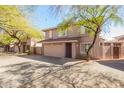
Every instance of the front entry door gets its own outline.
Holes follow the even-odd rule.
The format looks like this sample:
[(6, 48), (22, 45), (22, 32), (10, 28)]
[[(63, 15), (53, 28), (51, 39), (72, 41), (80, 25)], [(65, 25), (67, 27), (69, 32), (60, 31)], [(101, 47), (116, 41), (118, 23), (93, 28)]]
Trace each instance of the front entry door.
[(113, 58), (118, 59), (119, 57), (119, 47), (113, 47)]
[(72, 43), (66, 43), (65, 47), (66, 49), (65, 48), (65, 53), (66, 57), (71, 58), (72, 58)]

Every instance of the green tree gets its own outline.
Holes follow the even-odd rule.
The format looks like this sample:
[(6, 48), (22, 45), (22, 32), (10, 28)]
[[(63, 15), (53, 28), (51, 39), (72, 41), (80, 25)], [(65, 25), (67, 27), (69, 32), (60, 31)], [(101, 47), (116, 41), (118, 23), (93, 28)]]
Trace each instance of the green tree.
[(105, 26), (109, 26), (113, 24), (113, 23), (117, 24), (121, 23), (121, 24), (123, 23), (122, 18), (119, 14), (120, 14), (119, 11), (120, 13), (119, 8), (120, 10), (121, 6), (101, 6), (95, 5), (93, 6), (52, 6), (53, 8), (53, 10), (57, 10), (57, 13), (60, 14), (59, 12), (61, 12), (66, 7), (67, 10), (68, 8), (68, 12), (65, 13), (67, 17), (58, 25), (58, 27), (60, 30), (69, 29), (74, 26), (81, 27), (82, 27), (82, 26), (86, 28), (86, 32), (91, 36), (91, 34), (93, 39), (92, 42), (86, 51), (87, 59), (88, 62), (90, 59), (90, 52), (94, 45), (98, 36), (100, 33), (100, 32), (105, 30)]
[(19, 52), (20, 52), (21, 41), (22, 42), (27, 40), (27, 39), (32, 37), (37, 38), (41, 38), (41, 36), (40, 31), (39, 31), (36, 29), (32, 27), (31, 26), (26, 19), (20, 10), (17, 6), (0, 6), (0, 28), (4, 30), (5, 32), (6, 33), (12, 38), (16, 39), (17, 44)]
[(15, 40), (12, 38), (7, 34), (0, 34), (0, 45), (8, 45), (14, 42)]

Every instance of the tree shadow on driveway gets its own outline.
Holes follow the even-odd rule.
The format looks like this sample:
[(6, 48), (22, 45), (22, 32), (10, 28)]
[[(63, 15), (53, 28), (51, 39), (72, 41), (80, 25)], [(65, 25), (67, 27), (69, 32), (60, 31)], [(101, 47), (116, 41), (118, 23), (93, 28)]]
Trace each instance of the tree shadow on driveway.
[(84, 65), (80, 67), (80, 63), (79, 65), (65, 66), (49, 64), (44, 64), (32, 62), (25, 62), (23, 63), (22, 63), (10, 65), (0, 67), (6, 69), (6, 70), (0, 73), (0, 87), (9, 88), (13, 87), (15, 88), (19, 87), (20, 88), (46, 88), (69, 87), (73, 88), (90, 87), (121, 87), (119, 86), (124, 87), (124, 82), (122, 82), (122, 81), (112, 77), (106, 75), (106, 73), (91, 72), (90, 70), (83, 69), (81, 68), (85, 68), (89, 65), (87, 64), (82, 64)]
[[(34, 88), (39, 86), (40, 87), (55, 87), (51, 84), (50, 84), (51, 82), (54, 83), (51, 79), (50, 81), (51, 77), (50, 79), (51, 75), (53, 80), (54, 78), (55, 80), (56, 76), (53, 75), (62, 70), (69, 69), (70, 69), (71, 65), (65, 66), (50, 64), (44, 64), (32, 62), (23, 62), (25, 63), (14, 64), (10, 65), (2, 66), (0, 68), (5, 68), (6, 70), (4, 72), (0, 73), (0, 87), (8, 88), (9, 86), (9, 88), (14, 87), (25, 88), (29, 87), (27, 88)], [(64, 82), (59, 78), (64, 75), (64, 73), (62, 73), (62, 75), (58, 78), (57, 76), (57, 78), (62, 82)], [(67, 83), (68, 86), (69, 84), (68, 85), (68, 80), (67, 80), (63, 83)], [(36, 82), (41, 82), (40, 84), (34, 83)], [(49, 78), (46, 82), (46, 80), (47, 76)], [(73, 85), (71, 84), (69, 85), (71, 86)]]
[(124, 71), (124, 60), (105, 60), (101, 61), (96, 61), (102, 65), (104, 65), (118, 70)]
[(48, 56), (34, 55), (21, 55), (17, 57), (20, 57), (28, 59), (31, 59), (35, 61), (39, 61), (49, 63), (60, 65), (64, 65), (62, 64), (73, 62), (80, 61), (82, 60), (76, 59), (66, 58), (52, 57)]
[[(36, 80), (42, 76), (42, 74), (44, 74), (52, 71), (53, 69), (60, 68), (60, 66), (52, 65), (38, 64), (39, 63), (29, 62), (23, 62), (25, 63), (14, 64), (0, 67), (2, 68), (6, 68), (6, 71), (5, 71), (1, 73), (0, 74), (0, 87), (10, 87), (8, 88), (15, 87), (24, 87), (22, 88), (29, 87), (35, 87), (32, 82), (36, 79)], [(39, 72), (41, 74), (40, 77), (36, 76), (37, 77), (33, 76), (36, 70), (37, 72), (39, 68), (40, 69), (43, 70), (41, 69), (45, 70), (41, 72), (43, 73)]]

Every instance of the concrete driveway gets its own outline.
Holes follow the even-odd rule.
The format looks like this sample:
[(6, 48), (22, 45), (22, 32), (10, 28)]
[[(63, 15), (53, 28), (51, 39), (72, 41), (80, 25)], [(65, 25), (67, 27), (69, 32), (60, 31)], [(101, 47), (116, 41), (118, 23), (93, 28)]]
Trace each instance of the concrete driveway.
[(28, 62), (32, 62), (37, 63), (38, 62), (39, 63), (46, 64), (50, 64), (63, 65), (65, 64), (78, 62), (81, 60), (74, 59), (60, 58), (48, 57), (37, 55), (23, 55), (21, 56), (0, 56), (0, 66), (7, 65), (16, 64)]
[(98, 61), (98, 63), (101, 63), (99, 64), (104, 65), (118, 70), (124, 71), (124, 59), (119, 59), (121, 60), (110, 60), (102, 61)]
[[(55, 79), (51, 74), (56, 72), (63, 71), (65, 69), (69, 69), (72, 65), (73, 67), (73, 63), (81, 61), (79, 60), (72, 59), (58, 58), (49, 57), (34, 55), (16, 56), (12, 55), (14, 56), (0, 56), (0, 87), (8, 88), (15, 87), (24, 87), (52, 87), (52, 85), (48, 83), (53, 83), (58, 85), (60, 85), (56, 83), (57, 81), (56, 82), (50, 79), (49, 80), (49, 76), (51, 78)], [(47, 75), (48, 77), (47, 79), (46, 80)], [(48, 84), (47, 86), (45, 85)], [(58, 80), (57, 78), (56, 80)], [(62, 85), (64, 85), (65, 83)]]
[[(99, 64), (96, 62), (75, 64), (75, 66), (73, 63), (81, 61), (82, 60), (66, 59), (58, 58), (39, 56), (34, 55), (31, 55), (27, 56), (0, 56), (0, 87), (7, 88), (51, 88), (53, 87), (58, 88), (56, 87), (64, 88), (69, 87), (73, 88), (90, 87), (97, 87), (95, 88), (102, 87), (124, 87), (124, 72)], [(72, 64), (74, 65), (69, 65)]]

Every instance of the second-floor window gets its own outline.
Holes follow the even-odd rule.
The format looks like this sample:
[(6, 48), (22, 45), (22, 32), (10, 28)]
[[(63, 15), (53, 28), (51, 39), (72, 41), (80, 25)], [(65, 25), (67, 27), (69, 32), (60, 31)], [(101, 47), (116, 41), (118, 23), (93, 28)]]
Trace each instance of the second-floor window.
[(49, 38), (52, 38), (52, 31), (50, 31), (48, 32)]
[(67, 36), (67, 30), (63, 31), (58, 31), (58, 37), (62, 37)]
[(85, 34), (85, 28), (86, 27), (82, 26), (80, 28), (80, 34)]

